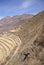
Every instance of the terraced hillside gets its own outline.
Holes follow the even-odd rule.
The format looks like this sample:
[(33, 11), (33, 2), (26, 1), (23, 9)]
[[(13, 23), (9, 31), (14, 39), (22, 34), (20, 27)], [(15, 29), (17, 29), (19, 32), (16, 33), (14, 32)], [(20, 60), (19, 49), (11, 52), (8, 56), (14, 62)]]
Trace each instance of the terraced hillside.
[[(14, 53), (14, 51), (17, 49), (18, 46), (21, 44), (20, 38), (18, 36), (13, 35), (12, 33), (11, 35), (9, 33), (8, 34), (5, 34), (0, 36), (0, 65), (2, 62), (5, 62), (5, 59), (8, 57), (9, 57), (9, 54), (11, 57), (12, 53)], [(9, 35), (8, 34), (9, 34)]]
[[(30, 19), (29, 19), (25, 22), (14, 29), (11, 29), (6, 32), (4, 32), (1, 34), (0, 35), (0, 42), (1, 40), (0, 45), (1, 48), (0, 53), (0, 57), (1, 55), (0, 62), (1, 62), (0, 65), (44, 65), (44, 11), (41, 12)], [(4, 59), (4, 60), (2, 63), (1, 61)]]
[[(43, 64), (44, 65), (43, 62), (44, 62), (44, 60), (43, 60), (43, 62), (40, 60), (39, 56), (41, 55), (39, 53), (43, 54), (43, 57), (44, 57), (44, 47), (42, 47), (42, 45), (40, 46), (39, 44), (38, 46), (34, 45), (34, 42), (36, 40), (36, 38), (38, 38), (40, 36), (40, 38), (42, 37), (42, 31), (44, 31), (43, 25), (44, 26), (44, 11), (39, 13), (39, 14), (36, 15), (33, 18), (22, 24), (22, 25), (19, 26), (20, 30), (18, 30), (17, 32), (10, 32), (12, 33), (19, 36), (20, 38), (21, 39), (22, 45), (19, 47), (19, 50), (16, 55), (14, 55), (9, 62), (9, 61), (5, 65), (42, 65)], [(29, 57), (25, 57), (26, 54), (28, 56), (27, 54), (29, 54)], [(44, 37), (43, 37), (43, 40), (44, 40)], [(41, 43), (39, 39), (39, 42)], [(18, 28), (15, 28), (18, 29)], [(44, 33), (43, 33), (44, 36)], [(44, 44), (44, 42), (43, 43)], [(38, 43), (37, 43), (38, 44)], [(41, 57), (42, 57), (42, 56)], [(43, 59), (44, 59), (44, 58)]]

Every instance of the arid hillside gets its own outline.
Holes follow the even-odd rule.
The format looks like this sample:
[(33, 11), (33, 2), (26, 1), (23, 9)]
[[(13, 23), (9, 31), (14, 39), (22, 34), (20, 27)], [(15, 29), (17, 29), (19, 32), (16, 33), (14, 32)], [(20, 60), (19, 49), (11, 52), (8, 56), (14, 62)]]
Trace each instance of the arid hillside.
[(15, 29), (16, 27), (24, 22), (29, 19), (33, 17), (33, 15), (28, 14), (24, 14), (22, 15), (17, 15), (12, 17), (8, 16), (3, 18), (3, 19), (0, 20), (0, 33), (7, 31), (11, 29)]
[[(4, 29), (5, 29), (5, 26), (3, 30), (4, 30), (4, 32), (2, 30), (2, 28), (0, 28), (1, 31), (2, 32), (3, 32), (3, 33), (1, 33), (0, 32), (0, 50), (1, 48), (0, 53), (0, 65), (44, 65), (44, 11), (41, 12), (29, 19), (29, 18), (26, 19), (25, 18), (26, 15), (25, 14), (23, 18), (26, 20), (24, 21), (23, 23), (14, 28), (15, 24), (12, 29), (10, 25), (10, 30), (9, 28), (6, 32)], [(16, 16), (16, 20), (20, 19), (17, 17)], [(10, 21), (9, 24), (11, 22), (13, 26), (13, 22)], [(14, 16), (12, 19), (15, 20)], [(19, 17), (21, 17), (20, 20), (22, 17), (22, 16)]]

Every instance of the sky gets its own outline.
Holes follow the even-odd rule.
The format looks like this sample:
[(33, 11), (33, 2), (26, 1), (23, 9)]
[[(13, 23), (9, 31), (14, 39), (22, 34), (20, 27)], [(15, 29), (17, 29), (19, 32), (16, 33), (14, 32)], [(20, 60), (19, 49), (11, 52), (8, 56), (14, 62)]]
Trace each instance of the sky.
[(0, 0), (0, 19), (6, 16), (12, 16), (24, 14), (36, 14), (41, 11), (44, 10), (44, 0)]

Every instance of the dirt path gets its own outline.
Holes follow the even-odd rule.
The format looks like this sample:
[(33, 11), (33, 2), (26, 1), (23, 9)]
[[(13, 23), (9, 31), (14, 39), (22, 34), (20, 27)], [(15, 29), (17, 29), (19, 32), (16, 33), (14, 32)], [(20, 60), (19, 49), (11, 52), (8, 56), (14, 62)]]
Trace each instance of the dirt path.
[[(20, 48), (20, 47), (22, 43), (20, 39), (19, 38), (20, 43), (19, 44), (17, 39), (18, 46), (19, 45), (14, 53), (10, 59), (5, 65), (9, 65), (9, 63), (11, 63), (13, 58), (14, 58)], [(37, 36), (37, 34), (35, 37), (30, 40), (35, 40)]]
[[(14, 53), (8, 62), (5, 65), (8, 65), (11, 61), (14, 58), (18, 51), (21, 45), (21, 41), (19, 37), (19, 43), (17, 42), (18, 46)], [(18, 41), (18, 40), (17, 41)]]

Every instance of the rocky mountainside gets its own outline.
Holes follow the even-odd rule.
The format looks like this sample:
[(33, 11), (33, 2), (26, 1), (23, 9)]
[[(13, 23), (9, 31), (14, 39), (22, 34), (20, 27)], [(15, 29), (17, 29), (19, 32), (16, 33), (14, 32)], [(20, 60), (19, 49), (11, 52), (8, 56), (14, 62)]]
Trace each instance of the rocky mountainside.
[(33, 15), (28, 14), (25, 14), (21, 15), (17, 15), (12, 17), (8, 16), (0, 20), (0, 33), (4, 32), (5, 31), (9, 31), (7, 30), (13, 29), (19, 25), (24, 22), (30, 18), (34, 17), (33, 16)]
[[(10, 29), (2, 34), (0, 32), (0, 50), (1, 48), (0, 54), (1, 58), (0, 59), (0, 65), (44, 65), (44, 11), (41, 12), (29, 19), (26, 19), (26, 21), (23, 21), (25, 22), (19, 25), (14, 29), (15, 28), (11, 29)], [(23, 18), (25, 18), (24, 16)], [(8, 49), (9, 47), (9, 51)], [(4, 44), (1, 44), (2, 43)]]

